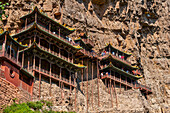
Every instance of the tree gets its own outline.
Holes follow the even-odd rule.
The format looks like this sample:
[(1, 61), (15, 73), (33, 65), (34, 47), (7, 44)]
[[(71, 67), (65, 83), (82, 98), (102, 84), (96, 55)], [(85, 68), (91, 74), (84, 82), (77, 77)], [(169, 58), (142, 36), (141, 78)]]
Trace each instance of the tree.
[(4, 3), (4, 5), (1, 1), (0, 4), (0, 19), (2, 22), (2, 15), (4, 15), (7, 17), (9, 16), (5, 15), (5, 13), (4, 9), (5, 11), (6, 6), (10, 5), (8, 4), (10, 3)]

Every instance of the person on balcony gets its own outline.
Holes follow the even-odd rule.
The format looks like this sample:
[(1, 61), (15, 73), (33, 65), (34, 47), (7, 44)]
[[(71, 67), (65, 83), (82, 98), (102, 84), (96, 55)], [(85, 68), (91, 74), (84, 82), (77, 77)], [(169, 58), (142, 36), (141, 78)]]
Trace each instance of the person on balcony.
[(121, 59), (124, 59), (124, 56), (121, 56)]
[(112, 52), (113, 55), (115, 55), (115, 52)]
[(101, 79), (103, 76), (103, 72), (101, 72)]

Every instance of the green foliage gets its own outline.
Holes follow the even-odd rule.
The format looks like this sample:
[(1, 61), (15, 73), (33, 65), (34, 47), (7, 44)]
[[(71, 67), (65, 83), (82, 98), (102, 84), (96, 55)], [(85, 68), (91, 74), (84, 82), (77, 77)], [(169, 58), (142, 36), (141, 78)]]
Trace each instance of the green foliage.
[[(13, 103), (11, 106), (7, 106), (3, 111), (3, 113), (41, 113), (39, 110), (41, 109), (43, 113), (76, 113), (74, 112), (67, 112), (61, 111), (63, 112), (52, 111), (51, 108), (48, 112), (48, 110), (42, 110), (42, 107), (45, 105), (49, 107), (50, 109), (52, 105), (52, 104), (51, 102), (43, 100), (35, 102), (30, 102), (19, 104)], [(31, 108), (35, 110), (36, 111), (32, 111)]]
[(18, 104), (14, 103), (13, 105), (9, 106), (4, 109), (3, 113), (34, 113), (29, 107), (29, 105), (28, 107), (26, 103)]
[(44, 104), (39, 101), (35, 102), (27, 102), (27, 104), (29, 107), (35, 109), (33, 110), (37, 110), (42, 109), (42, 108)]
[(50, 106), (53, 106), (52, 102), (44, 100), (39, 101), (43, 103), (44, 103), (44, 104), (50, 108), (52, 107)]
[(5, 13), (4, 9), (5, 11), (6, 6), (10, 5), (9, 4), (9, 3), (2, 4), (4, 3), (0, 2), (0, 20), (2, 20), (2, 15), (4, 15), (7, 17), (9, 16), (5, 15)]

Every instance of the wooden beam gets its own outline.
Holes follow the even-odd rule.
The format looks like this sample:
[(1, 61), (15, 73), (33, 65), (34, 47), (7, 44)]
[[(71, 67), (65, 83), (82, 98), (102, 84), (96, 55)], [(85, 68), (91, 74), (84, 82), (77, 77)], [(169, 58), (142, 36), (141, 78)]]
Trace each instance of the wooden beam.
[[(82, 86), (81, 90), (83, 91), (83, 73), (84, 67), (81, 72), (81, 76)], [(83, 57), (82, 59), (82, 66), (83, 64)]]
[(98, 93), (98, 107), (100, 107), (100, 100), (99, 87), (99, 73), (98, 62), (98, 58), (97, 60), (97, 81)]
[(92, 88), (91, 86), (92, 90), (91, 88), (92, 94), (92, 109), (93, 107), (93, 64), (94, 66), (93, 61), (92, 59)]
[(116, 99), (116, 106), (118, 107), (117, 94), (115, 86), (115, 80), (114, 82), (114, 88)]
[(22, 57), (22, 68), (24, 65), (24, 52), (23, 50)]
[[(75, 89), (75, 112), (77, 112), (76, 101), (77, 97), (76, 94), (77, 90), (76, 92), (76, 86)], [(77, 72), (75, 72), (74, 83), (75, 85), (76, 82)]]
[(111, 102), (113, 108), (113, 83), (111, 86)]
[(50, 62), (50, 93), (49, 93), (51, 97), (51, 69), (52, 67)]
[(87, 82), (86, 86), (87, 90), (86, 88), (87, 92), (87, 100), (86, 98), (87, 102), (87, 113), (88, 111), (88, 58), (87, 61), (87, 65), (86, 74), (86, 78)]
[(39, 99), (40, 101), (41, 93), (41, 74), (39, 72)]

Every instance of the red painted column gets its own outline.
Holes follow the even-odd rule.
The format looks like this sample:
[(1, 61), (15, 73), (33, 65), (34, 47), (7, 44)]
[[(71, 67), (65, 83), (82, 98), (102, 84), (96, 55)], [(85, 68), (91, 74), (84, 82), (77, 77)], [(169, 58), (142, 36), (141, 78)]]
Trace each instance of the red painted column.
[(86, 78), (87, 82), (86, 86), (87, 90), (86, 88), (87, 92), (87, 113), (88, 111), (88, 58), (87, 60), (87, 65), (86, 74)]
[(98, 93), (98, 107), (100, 107), (100, 101), (99, 88), (99, 73), (98, 62), (98, 58), (97, 60), (97, 81)]
[(71, 92), (71, 71), (69, 71), (69, 77), (70, 89), (70, 94)]
[(35, 54), (33, 57), (33, 69), (35, 69)]
[(116, 106), (118, 107), (117, 94), (115, 86), (115, 80), (114, 82), (114, 89), (116, 97)]
[(120, 76), (120, 94), (121, 92), (121, 74)]
[(39, 99), (40, 101), (41, 93), (41, 74), (39, 72)]
[(41, 76), (40, 72), (41, 68), (41, 59), (39, 57), (39, 99), (40, 101), (41, 93)]
[(93, 107), (93, 59), (92, 62), (92, 88), (91, 86), (92, 90), (91, 88), (92, 92), (92, 109)]
[[(77, 111), (76, 102), (77, 97), (76, 94), (76, 86), (75, 89), (75, 113)], [(75, 72), (74, 83), (75, 84), (76, 83), (77, 73), (78, 72)]]

